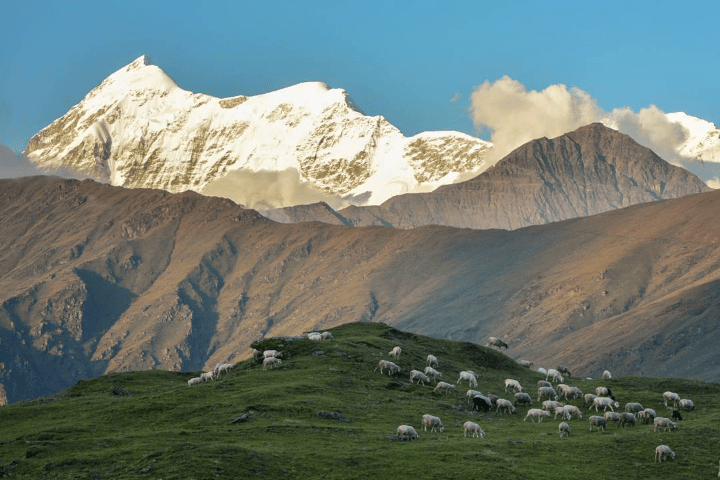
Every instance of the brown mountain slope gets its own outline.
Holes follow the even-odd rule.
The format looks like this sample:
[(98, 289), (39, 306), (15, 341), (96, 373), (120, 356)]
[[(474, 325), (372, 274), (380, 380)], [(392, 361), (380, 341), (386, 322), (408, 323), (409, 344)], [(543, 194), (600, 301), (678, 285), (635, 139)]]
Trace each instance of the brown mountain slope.
[(680, 375), (720, 381), (717, 319), (720, 312), (720, 225), (720, 191), (635, 206), (597, 216), (512, 231), (479, 231), (432, 226), (406, 230), (377, 227), (355, 228), (317, 223), (277, 224), (226, 200), (148, 190), (128, 190), (95, 183), (36, 177), (0, 181), (0, 378), (10, 402), (59, 390), (83, 377), (115, 370), (158, 368), (193, 370), (248, 356), (248, 343), (263, 336), (292, 335), (354, 321), (381, 321), (403, 329), (445, 338), (484, 343), (489, 335), (502, 336), (510, 345), (509, 356), (528, 358), (546, 367), (565, 362), (578, 374), (594, 376), (607, 367), (615, 373)]
[[(355, 225), (382, 225), (407, 228), (433, 224), (465, 228), (486, 229), (496, 228), (513, 229), (591, 215), (646, 202), (708, 191), (708, 187), (697, 177), (681, 168), (670, 165), (648, 149), (626, 136), (597, 122), (553, 139), (542, 138), (531, 141), (515, 150), (487, 171), (466, 182), (441, 187), (431, 193), (402, 195), (391, 198), (379, 206), (351, 207), (338, 211), (341, 223)], [(284, 218), (294, 221), (314, 220), (339, 223), (336, 219), (327, 215), (310, 217), (307, 210), (288, 210)]]

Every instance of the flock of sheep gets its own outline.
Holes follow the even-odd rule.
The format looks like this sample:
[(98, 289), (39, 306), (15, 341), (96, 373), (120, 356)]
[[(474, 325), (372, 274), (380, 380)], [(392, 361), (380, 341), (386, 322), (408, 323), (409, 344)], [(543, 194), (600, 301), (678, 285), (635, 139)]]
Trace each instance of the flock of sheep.
[[(683, 399), (676, 393), (668, 391), (662, 394), (666, 408), (674, 408), (671, 418), (657, 416), (656, 411), (635, 402), (626, 403), (624, 412), (614, 411), (620, 406), (610, 387), (601, 386), (596, 388), (595, 393), (584, 394), (579, 388), (565, 384), (563, 375), (570, 377), (571, 373), (567, 367), (561, 365), (554, 369), (537, 368), (538, 373), (547, 375), (545, 379), (537, 382), (538, 403), (542, 400), (542, 408), (529, 408), (524, 420), (540, 421), (554, 413), (554, 420), (560, 415), (558, 430), (561, 438), (571, 435), (570, 425), (566, 421), (583, 418), (582, 412), (578, 406), (567, 403), (571, 400), (582, 399), (589, 410), (595, 409), (596, 414), (602, 407), (603, 415), (591, 415), (588, 420), (591, 433), (594, 429), (603, 431), (612, 422), (616, 422), (618, 427), (635, 426), (641, 422), (646, 425), (652, 422), (655, 430), (669, 431), (678, 428), (674, 420), (683, 420), (680, 411), (695, 411), (695, 406), (691, 399)], [(505, 379), (505, 391), (514, 393), (514, 402), (489, 393), (485, 395), (476, 390), (466, 390), (466, 402), (473, 402), (472, 411), (487, 412), (493, 409), (500, 414), (516, 414), (516, 407), (520, 404), (532, 406), (533, 400), (516, 379)], [(461, 371), (455, 384), (439, 381), (442, 376), (437, 357), (431, 354), (427, 358), (427, 365), (423, 371), (411, 370), (409, 378), (411, 383), (428, 384), (435, 380), (436, 385), (433, 391), (439, 394), (449, 393), (461, 382), (468, 382), (469, 387), (478, 387), (477, 374), (470, 370)], [(275, 350), (267, 350), (263, 352), (253, 349), (253, 356), (256, 361), (262, 360), (263, 370), (281, 365), (282, 352)], [(214, 369), (188, 381), (189, 386), (213, 380), (223, 372), (228, 372), (235, 363), (217, 364)], [(439, 417), (426, 413), (422, 418), (423, 431), (444, 431), (445, 427)], [(393, 376), (401, 371), (401, 367), (392, 361), (382, 359), (373, 370)], [(417, 440), (420, 436), (412, 425), (399, 425), (397, 431), (397, 440)], [(465, 438), (469, 432), (472, 438), (484, 438), (487, 434), (476, 422), (466, 421), (463, 425)], [(666, 445), (659, 445), (655, 451), (655, 462), (661, 462), (669, 458), (675, 459), (676, 454)], [(330, 332), (310, 332), (306, 337), (311, 340), (334, 340)], [(494, 337), (490, 337), (487, 346), (507, 348), (507, 344)], [(387, 355), (398, 361), (403, 349), (396, 345)], [(518, 363), (529, 369), (534, 363), (521, 359)], [(613, 378), (608, 370), (603, 373), (604, 380)]]

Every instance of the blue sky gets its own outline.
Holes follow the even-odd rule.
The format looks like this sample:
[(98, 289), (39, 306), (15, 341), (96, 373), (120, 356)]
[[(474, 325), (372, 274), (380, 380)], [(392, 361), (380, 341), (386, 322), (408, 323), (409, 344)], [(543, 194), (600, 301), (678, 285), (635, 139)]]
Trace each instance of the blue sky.
[(665, 112), (681, 110), (720, 125), (720, 1), (591, 2), (531, 1), (493, 2), (355, 1), (125, 1), (118, 2), (5, 0), (1, 6), (0, 49), (0, 142), (20, 152), (33, 134), (63, 114), (108, 75), (145, 53), (183, 88), (220, 97), (258, 94), (306, 81), (324, 81), (332, 87), (344, 88), (366, 114), (384, 116), (408, 136), (426, 130), (458, 130), (479, 136), (468, 111), (472, 89), (486, 81), (495, 82), (506, 74), (531, 90), (542, 90), (555, 83), (583, 89), (606, 111), (627, 106), (635, 111), (654, 104)]

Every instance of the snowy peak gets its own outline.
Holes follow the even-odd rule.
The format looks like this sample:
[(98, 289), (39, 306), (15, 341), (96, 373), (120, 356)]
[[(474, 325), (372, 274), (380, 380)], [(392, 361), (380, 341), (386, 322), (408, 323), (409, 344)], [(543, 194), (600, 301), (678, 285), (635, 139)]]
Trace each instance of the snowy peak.
[(254, 199), (238, 196), (243, 192), (234, 181), (241, 177), (262, 172), (298, 171), (301, 184), (330, 196), (380, 203), (394, 195), (415, 191), (427, 191), (464, 175), (486, 168), (485, 157), (491, 147), (488, 142), (455, 132), (424, 133), (408, 139), (382, 116), (365, 116), (344, 89), (332, 88), (322, 82), (306, 82), (256, 96), (239, 95), (223, 99), (183, 90), (161, 69), (144, 55), (112, 74), (62, 117), (35, 135), (29, 142), (25, 154), (40, 167), (67, 167), (98, 180), (121, 186), (158, 188), (176, 192), (192, 189), (199, 192), (224, 180), (219, 194), (253, 207)]

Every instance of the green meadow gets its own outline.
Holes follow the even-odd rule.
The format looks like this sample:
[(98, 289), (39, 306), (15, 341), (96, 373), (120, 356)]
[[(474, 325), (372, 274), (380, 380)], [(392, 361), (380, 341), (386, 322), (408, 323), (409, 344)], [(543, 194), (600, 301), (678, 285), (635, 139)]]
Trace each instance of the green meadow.
[[(598, 479), (684, 479), (717, 478), (720, 455), (720, 385), (684, 379), (623, 377), (610, 380), (565, 378), (565, 382), (591, 394), (600, 385), (610, 386), (623, 409), (626, 402), (639, 402), (668, 418), (672, 411), (663, 405), (662, 393), (668, 389), (694, 401), (697, 410), (684, 413), (676, 431), (654, 433), (652, 425), (619, 428), (612, 422), (605, 431), (589, 431), (589, 412), (582, 399), (570, 401), (583, 410), (583, 420), (570, 419), (571, 436), (561, 439), (552, 416), (539, 423), (523, 420), (529, 407), (539, 408), (536, 383), (545, 376), (521, 366), (501, 352), (473, 344), (435, 339), (403, 332), (379, 323), (354, 323), (331, 329), (335, 340), (268, 339), (253, 345), (257, 348), (282, 350), (284, 363), (266, 371), (252, 359), (240, 362), (228, 373), (211, 382), (189, 387), (187, 381), (201, 372), (142, 371), (110, 374), (82, 381), (60, 394), (0, 407), (0, 478), (51, 479), (164, 479), (401, 478)], [(533, 398), (533, 407), (519, 406), (516, 415), (473, 412), (466, 400), (467, 382), (463, 382), (448, 394), (433, 393), (434, 385), (410, 384), (409, 371), (425, 369), (427, 354), (437, 355), (444, 381), (455, 384), (462, 369), (478, 373), (478, 390), (513, 400), (513, 393), (504, 391), (504, 378), (516, 378)], [(396, 344), (402, 348), (401, 372), (393, 377), (372, 371)], [(422, 431), (422, 414), (440, 416), (446, 428), (443, 432)], [(397, 441), (396, 430), (401, 423), (414, 426), (421, 436), (417, 441)], [(468, 419), (479, 424), (488, 435), (483, 439), (464, 437), (462, 425)], [(661, 464), (653, 462), (656, 445), (670, 445), (677, 457)]]

